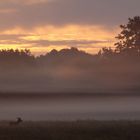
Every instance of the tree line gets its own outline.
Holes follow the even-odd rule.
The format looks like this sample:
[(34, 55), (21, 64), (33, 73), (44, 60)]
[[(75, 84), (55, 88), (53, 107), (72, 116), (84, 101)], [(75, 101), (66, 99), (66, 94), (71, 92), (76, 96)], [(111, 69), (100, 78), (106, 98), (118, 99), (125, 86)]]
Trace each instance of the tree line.
[(115, 49), (114, 50), (110, 48), (103, 48), (99, 53), (104, 56), (119, 56), (135, 58), (140, 57), (140, 17), (138, 16), (133, 17), (135, 18), (130, 18), (128, 19), (128, 23), (125, 25), (120, 25), (121, 31), (116, 37), (116, 39), (119, 41), (114, 44), (115, 45)]
[(115, 44), (114, 43), (115, 49), (110, 48), (112, 47), (105, 47), (100, 50), (97, 55), (92, 55), (73, 47), (69, 49), (63, 49), (59, 51), (55, 50), (55, 49), (48, 53), (44, 55), (41, 55), (37, 57), (31, 54), (30, 50), (27, 49), (23, 50), (15, 49), (17, 50), (11, 49), (4, 49), (0, 50), (0, 63), (1, 67), (4, 66), (13, 66), (17, 65), (22, 66), (30, 66), (45, 65), (49, 64), (50, 65), (62, 65), (63, 63), (68, 65), (73, 59), (73, 63), (78, 64), (74, 61), (78, 61), (78, 63), (83, 63), (79, 60), (84, 61), (84, 64), (91, 62), (97, 63), (103, 61), (109, 61), (118, 60), (122, 59), (122, 61), (129, 60), (134, 61), (132, 60), (140, 62), (139, 61), (140, 57), (140, 17), (138, 16), (134, 16), (136, 17), (130, 18), (128, 19), (128, 23), (125, 25), (120, 25), (121, 31), (117, 36), (116, 39), (118, 40)]

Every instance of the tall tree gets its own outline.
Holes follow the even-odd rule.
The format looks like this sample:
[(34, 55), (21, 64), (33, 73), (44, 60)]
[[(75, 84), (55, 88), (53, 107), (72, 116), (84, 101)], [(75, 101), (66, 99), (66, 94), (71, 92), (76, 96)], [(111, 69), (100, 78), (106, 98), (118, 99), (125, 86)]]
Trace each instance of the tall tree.
[(135, 18), (130, 18), (128, 19), (128, 23), (125, 25), (120, 25), (121, 31), (116, 38), (119, 40), (117, 41), (119, 42), (115, 43), (116, 49), (115, 51), (119, 53), (125, 54), (127, 55), (131, 55), (140, 56), (140, 17), (138, 16), (133, 17)]

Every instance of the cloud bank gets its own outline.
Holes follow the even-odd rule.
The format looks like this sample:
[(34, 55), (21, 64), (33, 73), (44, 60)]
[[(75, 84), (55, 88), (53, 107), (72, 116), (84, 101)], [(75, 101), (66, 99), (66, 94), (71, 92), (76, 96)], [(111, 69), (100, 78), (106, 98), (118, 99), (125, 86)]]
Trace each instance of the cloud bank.
[(26, 28), (29, 28), (37, 26), (50, 25), (59, 26), (72, 24), (83, 25), (96, 25), (94, 24), (105, 26), (115, 26), (122, 23), (126, 21), (128, 17), (139, 15), (140, 11), (139, 7), (140, 3), (140, 1), (138, 0), (116, 0), (118, 1), (112, 0), (105, 0), (107, 1), (99, 0), (48, 0), (23, 0), (5, 0), (7, 1), (2, 1), (0, 4), (0, 9), (1, 7), (3, 11), (7, 11), (5, 12), (0, 12), (0, 17), (1, 21), (0, 28), (4, 29), (5, 28), (10, 28), (14, 27), (19, 26)]

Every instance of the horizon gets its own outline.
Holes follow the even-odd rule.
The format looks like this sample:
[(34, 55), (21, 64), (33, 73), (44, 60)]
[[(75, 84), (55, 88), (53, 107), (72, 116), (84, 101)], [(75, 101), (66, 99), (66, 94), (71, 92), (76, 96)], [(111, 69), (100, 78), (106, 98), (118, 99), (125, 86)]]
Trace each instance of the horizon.
[[(97, 53), (102, 47), (115, 47), (112, 45), (116, 42), (115, 37), (120, 31), (119, 26), (121, 24), (125, 24), (129, 18), (134, 16), (139, 15), (140, 11), (139, 7), (140, 3), (139, 0), (134, 0), (133, 2), (130, 0), (123, 0), (116, 1), (108, 0), (104, 1), (98, 0), (81, 0), (70, 0), (72, 1), (64, 0), (3, 0), (0, 3), (0, 17), (1, 21), (0, 26), (1, 31), (0, 36), (0, 49), (11, 49), (9, 48), (18, 49), (30, 49), (33, 54), (36, 55), (45, 54), (43, 53), (49, 52), (53, 49), (60, 50), (64, 48), (76, 47), (80, 50), (82, 50), (88, 53), (93, 54)], [(99, 10), (102, 9), (102, 11)]]

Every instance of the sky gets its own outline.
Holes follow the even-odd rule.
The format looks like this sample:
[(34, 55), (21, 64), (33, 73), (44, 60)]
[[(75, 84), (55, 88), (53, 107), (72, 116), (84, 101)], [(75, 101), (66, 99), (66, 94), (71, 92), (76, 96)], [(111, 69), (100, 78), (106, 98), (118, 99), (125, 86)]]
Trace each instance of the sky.
[(102, 47), (106, 47), (113, 46), (115, 41), (115, 36), (120, 32), (119, 25), (122, 24), (126, 24), (129, 17), (139, 16), (140, 12), (140, 0), (0, 0), (0, 48), (3, 49), (13, 48), (14, 49), (30, 49), (32, 53), (36, 55), (43, 54), (52, 50), (53, 49), (59, 50), (63, 48), (77, 47), (78, 48), (92, 54), (97, 53)]

